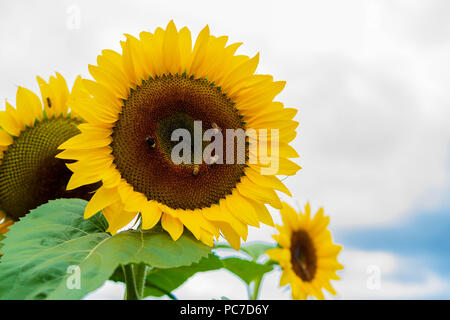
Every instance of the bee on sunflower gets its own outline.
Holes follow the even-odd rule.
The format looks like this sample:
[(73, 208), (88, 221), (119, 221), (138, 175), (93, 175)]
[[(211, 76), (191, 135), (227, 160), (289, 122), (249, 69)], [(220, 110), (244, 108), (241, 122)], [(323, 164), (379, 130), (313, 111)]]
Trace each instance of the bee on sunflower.
[(65, 165), (67, 161), (55, 158), (60, 144), (79, 133), (77, 127), (81, 122), (80, 118), (70, 113), (67, 105), (70, 95), (65, 79), (60, 74), (56, 73), (56, 77), (52, 75), (48, 83), (41, 78), (37, 77), (42, 97), (42, 101), (34, 92), (22, 87), (18, 87), (16, 98), (17, 109), (7, 102), (5, 110), (0, 112), (0, 233), (8, 232), (8, 227), (31, 210), (51, 200), (59, 198), (82, 198), (88, 200), (95, 186), (86, 186), (68, 191), (66, 189), (71, 173)]
[(331, 233), (327, 228), (329, 223), (329, 217), (324, 216), (324, 212), (322, 208), (312, 217), (309, 203), (306, 204), (304, 213), (300, 212), (298, 213), (291, 207), (284, 202), (281, 212), (283, 225), (277, 225), (276, 228), (281, 233), (273, 236), (280, 248), (271, 249), (266, 252), (269, 257), (280, 265), (282, 269), (282, 273), (280, 281), (280, 286), (284, 286), (290, 284), (293, 299), (305, 300), (309, 295), (321, 299), (325, 299), (322, 289), (325, 289), (335, 296), (335, 291), (329, 281), (341, 279), (335, 272), (344, 268), (337, 260), (338, 255), (342, 248), (340, 245), (333, 244)]
[[(142, 229), (149, 229), (159, 223), (176, 241), (187, 227), (197, 239), (210, 246), (222, 234), (234, 248), (239, 248), (241, 239), (247, 239), (248, 225), (258, 227), (261, 222), (273, 226), (273, 220), (265, 204), (281, 209), (281, 203), (275, 189), (291, 195), (276, 175), (293, 175), (301, 168), (289, 159), (299, 156), (289, 144), (295, 137), (298, 124), (293, 118), (297, 111), (273, 100), (283, 89), (285, 81), (274, 81), (272, 76), (255, 74), (260, 55), (251, 58), (235, 54), (241, 43), (227, 44), (228, 36), (215, 37), (211, 35), (208, 26), (201, 31), (193, 46), (190, 31), (185, 27), (178, 31), (172, 20), (165, 29), (159, 28), (153, 33), (142, 31), (138, 38), (129, 35), (121, 42), (122, 54), (104, 49), (97, 60), (97, 66), (88, 66), (94, 80), (83, 80), (79, 94), (69, 106), (88, 122), (78, 129), (82, 132), (59, 146), (63, 151), (56, 157), (77, 161), (66, 166), (73, 172), (68, 188), (75, 188), (101, 180), (102, 184), (85, 208), (85, 219), (102, 210), (109, 223), (110, 231), (114, 232), (125, 226), (140, 213)], [(171, 156), (174, 146), (171, 135), (175, 129), (183, 128), (194, 135), (195, 121), (201, 121), (203, 131), (212, 128), (217, 131), (247, 129), (277, 129), (279, 149), (276, 172), (269, 174), (261, 173), (268, 167), (267, 160), (250, 163), (251, 153), (247, 143), (244, 163), (216, 163), (216, 159), (193, 164), (185, 163), (179, 164), (172, 161)], [(272, 135), (265, 140), (271, 143)]]

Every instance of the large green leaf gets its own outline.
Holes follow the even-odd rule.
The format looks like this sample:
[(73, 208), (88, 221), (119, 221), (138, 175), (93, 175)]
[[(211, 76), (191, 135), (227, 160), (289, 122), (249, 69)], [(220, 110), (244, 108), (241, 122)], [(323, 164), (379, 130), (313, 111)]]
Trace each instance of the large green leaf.
[(273, 266), (264, 264), (260, 264), (255, 262), (235, 257), (228, 258), (222, 259), (222, 263), (227, 270), (233, 273), (243, 280), (248, 286), (254, 281), (259, 279), (263, 277), (265, 273), (269, 272), (273, 270)]
[(144, 296), (153, 296), (160, 297), (172, 292), (172, 291), (176, 289), (189, 279), (190, 277), (199, 272), (204, 272), (223, 268), (223, 265), (220, 259), (212, 253), (208, 258), (204, 258), (199, 262), (187, 267), (181, 267), (169, 269), (152, 269), (146, 279), (146, 285), (144, 289)]
[[(184, 235), (174, 243), (167, 233), (152, 231), (147, 232), (131, 230), (119, 233), (113, 236), (106, 232), (107, 224), (102, 215), (98, 214), (87, 220), (82, 219), (86, 201), (77, 199), (60, 199), (48, 203), (34, 210), (11, 227), (7, 237), (3, 241), (2, 251), (4, 255), (0, 264), (0, 299), (78, 299), (101, 286), (111, 275), (119, 265), (142, 262), (156, 268), (171, 268), (190, 265), (209, 254), (211, 249), (188, 235)], [(72, 285), (78, 269), (80, 277), (80, 287)]]

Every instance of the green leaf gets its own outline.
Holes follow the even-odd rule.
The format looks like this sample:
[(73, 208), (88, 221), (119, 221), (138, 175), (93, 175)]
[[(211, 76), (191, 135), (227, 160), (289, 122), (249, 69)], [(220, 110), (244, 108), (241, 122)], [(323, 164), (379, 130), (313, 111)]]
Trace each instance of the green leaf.
[(275, 248), (275, 245), (264, 243), (251, 243), (244, 245), (243, 245), (240, 250), (246, 253), (255, 261), (267, 251), (267, 250)]
[[(212, 250), (189, 235), (184, 235), (174, 243), (167, 233), (151, 231), (146, 232), (131, 230), (119, 233), (113, 236), (106, 232), (107, 223), (102, 215), (98, 214), (87, 220), (83, 219), (83, 213), (87, 202), (79, 199), (60, 199), (48, 203), (34, 210), (11, 227), (7, 237), (3, 241), (2, 251), (4, 255), (0, 264), (0, 299), (79, 299), (102, 285), (120, 264), (125, 265), (131, 263), (145, 263), (152, 267), (161, 268), (171, 268), (189, 265), (208, 255)], [(80, 288), (76, 288), (76, 277), (79, 270)]]
[[(240, 251), (244, 253), (249, 256), (252, 260), (257, 261), (267, 250), (275, 248), (277, 246), (272, 244), (260, 242), (256, 242), (254, 243), (248, 243), (241, 246)], [(214, 249), (227, 249), (234, 250), (232, 247), (227, 244), (217, 244)]]
[(221, 260), (225, 268), (236, 275), (244, 281), (248, 286), (254, 281), (263, 277), (265, 273), (269, 272), (273, 270), (273, 266), (269, 265), (261, 264), (251, 261), (235, 257), (227, 258)]
[(190, 278), (190, 277), (199, 272), (204, 272), (223, 268), (223, 265), (219, 258), (212, 253), (208, 258), (204, 258), (199, 262), (187, 267), (181, 267), (169, 269), (152, 269), (147, 277), (144, 292), (144, 296), (152, 296), (161, 297), (171, 292), (180, 286)]
[[(144, 291), (144, 296), (150, 296), (161, 297), (169, 294), (180, 286), (190, 278), (190, 277), (199, 272), (204, 272), (223, 268), (223, 264), (219, 258), (213, 254), (210, 254), (207, 258), (203, 258), (197, 263), (192, 264), (191, 266), (187, 266), (167, 269), (163, 269), (155, 268), (149, 271), (146, 280)], [(117, 268), (110, 280), (120, 282), (124, 282), (124, 277), (121, 268)]]

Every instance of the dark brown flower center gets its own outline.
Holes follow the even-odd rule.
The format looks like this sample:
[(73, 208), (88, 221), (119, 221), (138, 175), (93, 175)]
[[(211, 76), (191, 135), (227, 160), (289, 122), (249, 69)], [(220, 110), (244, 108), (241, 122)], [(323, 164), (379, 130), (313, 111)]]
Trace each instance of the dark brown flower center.
[(291, 261), (292, 267), (297, 276), (301, 278), (304, 281), (309, 282), (313, 280), (317, 269), (317, 258), (315, 248), (311, 238), (307, 232), (303, 230), (298, 230), (293, 233), (291, 237)]
[[(205, 79), (197, 79), (183, 75), (166, 75), (144, 81), (126, 99), (113, 130), (113, 140), (112, 145), (114, 161), (122, 177), (138, 192), (145, 194), (149, 200), (155, 200), (174, 209), (198, 209), (211, 206), (231, 192), (244, 174), (245, 163), (221, 164), (213, 165), (204, 161), (200, 163), (174, 163), (171, 156), (173, 149), (181, 140), (172, 141), (172, 133), (177, 129), (184, 129), (192, 138), (191, 150), (192, 160), (194, 156), (194, 121), (201, 121), (200, 130), (196, 132), (202, 135), (207, 129), (220, 128), (223, 135), (223, 162), (226, 163), (226, 155), (225, 146), (229, 143), (237, 143), (237, 139), (226, 141), (225, 129), (244, 129), (244, 124), (233, 103), (220, 89)], [(201, 152), (210, 142), (201, 140)]]
[(62, 151), (57, 149), (63, 142), (79, 133), (77, 126), (79, 121), (62, 116), (57, 118), (45, 119), (37, 123), (32, 127), (26, 127), (3, 154), (0, 166), (0, 208), (9, 216), (16, 219), (25, 215), (31, 210), (51, 200), (61, 198), (75, 198), (90, 199), (91, 193), (99, 185), (91, 185), (78, 188), (67, 192), (66, 187), (72, 173), (66, 166), (64, 160), (55, 158), (55, 155)]

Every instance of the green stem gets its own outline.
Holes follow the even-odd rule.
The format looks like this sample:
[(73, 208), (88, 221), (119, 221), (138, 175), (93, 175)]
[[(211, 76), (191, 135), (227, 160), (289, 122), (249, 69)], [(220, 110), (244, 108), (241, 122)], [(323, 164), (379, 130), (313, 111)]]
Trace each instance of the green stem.
[(253, 291), (250, 296), (250, 300), (257, 300), (258, 298), (259, 292), (263, 277), (259, 277), (261, 278), (256, 279), (254, 283), (254, 286)]
[(140, 299), (142, 299), (144, 292), (145, 282), (148, 268), (146, 264), (140, 263), (142, 264), (135, 264), (134, 267), (134, 271), (136, 287), (136, 290)]
[(147, 269), (145, 264), (129, 264), (121, 267), (123, 271), (126, 284), (126, 288), (125, 299), (128, 300), (138, 300), (142, 298), (145, 279)]
[[(264, 273), (261, 277), (255, 280), (253, 290), (250, 289), (250, 287), (248, 287), (248, 291), (249, 299), (252, 300), (257, 300), (258, 298), (259, 293), (263, 278), (265, 274)], [(270, 259), (263, 264), (265, 265), (272, 265), (276, 264), (276, 262)]]

